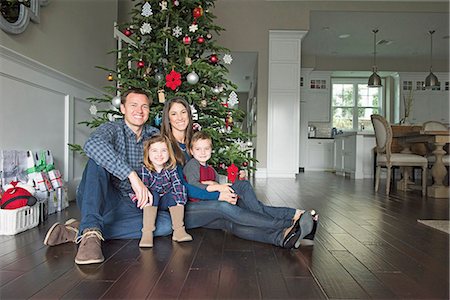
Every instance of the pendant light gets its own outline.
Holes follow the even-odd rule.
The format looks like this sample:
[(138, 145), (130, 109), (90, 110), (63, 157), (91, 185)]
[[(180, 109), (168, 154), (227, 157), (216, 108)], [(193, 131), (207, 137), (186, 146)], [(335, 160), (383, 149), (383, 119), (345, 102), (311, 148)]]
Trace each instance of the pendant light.
[(372, 69), (373, 73), (372, 74), (369, 78), (368, 83), (368, 87), (381, 87), (382, 85), (380, 76), (377, 74), (376, 57), (376, 35), (378, 31), (378, 29), (375, 29), (371, 31), (374, 33), (374, 56)]
[(440, 84), (437, 77), (432, 73), (432, 61), (433, 39), (433, 35), (435, 32), (434, 30), (430, 30), (429, 32), (430, 36), (430, 72), (428, 76), (426, 77), (425, 82), (425, 88), (431, 88), (439, 86)]

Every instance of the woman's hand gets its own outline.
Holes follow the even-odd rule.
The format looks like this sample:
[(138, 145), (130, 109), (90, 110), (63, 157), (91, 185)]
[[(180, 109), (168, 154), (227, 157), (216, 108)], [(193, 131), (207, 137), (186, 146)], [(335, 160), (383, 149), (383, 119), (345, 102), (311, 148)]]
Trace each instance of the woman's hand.
[(141, 180), (135, 171), (132, 171), (128, 177), (130, 181), (131, 185), (132, 188), (136, 196), (137, 200), (137, 206), (141, 209), (143, 209), (147, 204), (151, 205), (153, 201), (153, 197), (148, 189), (145, 185)]
[(233, 205), (236, 205), (238, 198), (236, 194), (234, 192), (224, 191), (225, 192), (220, 192), (218, 200), (221, 201), (225, 201)]

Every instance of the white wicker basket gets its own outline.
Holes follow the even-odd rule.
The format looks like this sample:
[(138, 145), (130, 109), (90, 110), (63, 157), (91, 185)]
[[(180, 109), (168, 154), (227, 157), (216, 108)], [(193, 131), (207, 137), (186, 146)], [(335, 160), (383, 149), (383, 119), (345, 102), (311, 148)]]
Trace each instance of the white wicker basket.
[(37, 226), (39, 222), (39, 205), (37, 204), (31, 207), (27, 206), (21, 208), (15, 209), (0, 209), (0, 235), (14, 235), (21, 232), (26, 230)]

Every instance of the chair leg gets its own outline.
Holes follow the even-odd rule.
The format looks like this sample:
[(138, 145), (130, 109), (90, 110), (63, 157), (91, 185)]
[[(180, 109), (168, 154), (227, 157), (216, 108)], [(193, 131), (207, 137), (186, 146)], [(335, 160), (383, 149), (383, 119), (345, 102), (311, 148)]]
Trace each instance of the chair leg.
[(386, 189), (386, 195), (389, 195), (390, 190), (391, 176), (391, 166), (387, 166), (387, 172)]
[(380, 178), (381, 166), (377, 166), (376, 168), (375, 181), (375, 192), (377, 192), (378, 191)]
[(426, 195), (427, 183), (427, 166), (423, 166), (422, 169), (422, 195), (424, 196)]

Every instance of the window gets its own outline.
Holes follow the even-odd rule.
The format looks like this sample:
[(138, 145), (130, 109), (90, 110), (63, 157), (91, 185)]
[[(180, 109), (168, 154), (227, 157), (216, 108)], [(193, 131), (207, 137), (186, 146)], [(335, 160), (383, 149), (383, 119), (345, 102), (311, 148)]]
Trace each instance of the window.
[(349, 79), (332, 79), (332, 110), (333, 122), (332, 126), (345, 131), (357, 130), (373, 130), (370, 117), (373, 114), (378, 114), (381, 110), (381, 88), (368, 88), (366, 80), (358, 79), (351, 80)]

